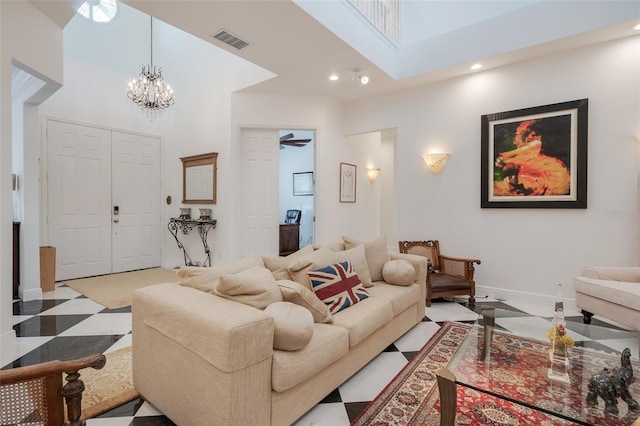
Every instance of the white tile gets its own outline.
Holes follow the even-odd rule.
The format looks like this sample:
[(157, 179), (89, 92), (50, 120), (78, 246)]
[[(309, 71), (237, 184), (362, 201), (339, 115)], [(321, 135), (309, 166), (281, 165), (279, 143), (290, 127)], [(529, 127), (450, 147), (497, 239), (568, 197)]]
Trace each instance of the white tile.
[(439, 330), (440, 326), (434, 322), (421, 322), (415, 326), (401, 337), (393, 343), (400, 352), (419, 351), (434, 334)]
[(136, 413), (136, 417), (142, 417), (153, 416), (164, 415), (157, 408), (150, 403), (146, 401), (144, 401), (144, 402), (141, 407), (140, 407)]
[(0, 352), (0, 362), (2, 366), (4, 366), (14, 361), (54, 338), (54, 336), (44, 336), (40, 337), (17, 337), (14, 346), (3, 344)]
[(106, 350), (105, 349), (104, 353), (114, 352), (113, 351), (123, 348), (127, 347), (132, 346), (132, 334), (126, 334), (120, 338), (117, 342)]
[(432, 307), (425, 307), (425, 315), (434, 322), (455, 321), (474, 321), (478, 318), (478, 314), (471, 310), (454, 302), (439, 302), (437, 303), (432, 303)]
[(111, 313), (107, 314), (95, 314), (60, 334), (60, 336), (72, 336), (95, 335), (109, 335), (126, 334), (130, 332), (132, 327), (132, 322), (131, 313)]
[(295, 426), (348, 426), (350, 423), (345, 407), (342, 403), (323, 403), (317, 405), (292, 425)]
[[(546, 332), (552, 327), (551, 321), (539, 317), (531, 316), (526, 316), (524, 317), (499, 317), (495, 319), (496, 324), (505, 328), (512, 333), (523, 337), (527, 337), (546, 342), (547, 338)], [(588, 337), (579, 335), (571, 331), (570, 334), (575, 340), (590, 340)]]
[(42, 299), (74, 299), (82, 294), (78, 292), (69, 287), (64, 287), (56, 286), (54, 290), (55, 291), (45, 292), (42, 293)]
[(357, 402), (370, 401), (374, 399), (408, 362), (406, 358), (399, 352), (384, 352), (381, 353), (353, 376), (339, 387), (339, 391), (343, 402)]
[(502, 302), (507, 304), (531, 315), (545, 317), (553, 317), (555, 313), (555, 307), (554, 303), (545, 304), (541, 304), (521, 299), (505, 300)]
[(85, 314), (94, 314), (105, 309), (105, 307), (89, 299), (83, 298), (77, 299), (69, 300), (43, 312), (39, 315), (62, 315)]
[(129, 426), (135, 417), (111, 417), (109, 418), (98, 418), (90, 419), (86, 420), (86, 425), (89, 426)]

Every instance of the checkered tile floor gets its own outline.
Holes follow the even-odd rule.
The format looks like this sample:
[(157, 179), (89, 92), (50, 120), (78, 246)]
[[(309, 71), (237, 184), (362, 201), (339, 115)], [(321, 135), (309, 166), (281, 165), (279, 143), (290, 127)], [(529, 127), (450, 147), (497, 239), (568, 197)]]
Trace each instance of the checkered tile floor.
[[(14, 329), (17, 335), (17, 347), (15, 353), (2, 352), (0, 365), (5, 369), (57, 359), (63, 360), (77, 358), (96, 353), (104, 353), (131, 345), (131, 307), (109, 310), (76, 292), (62, 283), (58, 283), (55, 291), (43, 294), (44, 299), (26, 302), (16, 300), (13, 304)], [(526, 336), (545, 336), (553, 313), (553, 307), (532, 306), (520, 301), (500, 301), (479, 299), (473, 312), (460, 301), (436, 300), (431, 307), (426, 308), (424, 320), (395, 342), (351, 378), (295, 423), (296, 426), (319, 425), (335, 426), (348, 425), (403, 367), (407, 362), (429, 339), (444, 321), (474, 322), (483, 305), (487, 304), (514, 312), (506, 318), (496, 320), (497, 327)], [(149, 403), (140, 398), (88, 421), (87, 426), (174, 425), (171, 421)], [(630, 347), (633, 355), (639, 353), (638, 339), (607, 339), (578, 335), (576, 339), (578, 345), (619, 352), (626, 347)], [(576, 331), (581, 327), (581, 315), (576, 312), (565, 312), (569, 330), (574, 320)], [(595, 318), (593, 324), (616, 328)]]

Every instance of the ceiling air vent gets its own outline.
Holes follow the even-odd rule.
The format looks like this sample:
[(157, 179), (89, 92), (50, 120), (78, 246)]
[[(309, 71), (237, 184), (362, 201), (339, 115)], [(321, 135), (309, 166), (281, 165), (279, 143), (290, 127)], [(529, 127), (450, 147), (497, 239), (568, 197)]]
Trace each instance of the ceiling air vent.
[(249, 43), (239, 38), (225, 30), (221, 30), (220, 32), (214, 35), (214, 39), (215, 38), (239, 50), (249, 45)]

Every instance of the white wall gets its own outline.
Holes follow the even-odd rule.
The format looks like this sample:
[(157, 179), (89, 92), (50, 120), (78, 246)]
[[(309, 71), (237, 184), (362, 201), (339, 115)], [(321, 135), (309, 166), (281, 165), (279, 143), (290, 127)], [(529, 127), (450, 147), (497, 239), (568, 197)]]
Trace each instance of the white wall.
[[(164, 78), (175, 90), (176, 103), (152, 122), (126, 97), (126, 85), (131, 78), (139, 76), (139, 63), (147, 63), (149, 58), (148, 38), (140, 39), (143, 50), (129, 72), (107, 69), (99, 58), (136, 48), (137, 43), (120, 36), (119, 25), (132, 24), (148, 29), (149, 17), (132, 8), (124, 8), (119, 21), (113, 23), (107, 32), (104, 27), (92, 25), (76, 15), (65, 29), (65, 86), (41, 106), (42, 115), (108, 128), (157, 136), (161, 138), (162, 195), (159, 201), (162, 205), (162, 266), (171, 267), (184, 265), (183, 257), (174, 239), (165, 226), (170, 218), (178, 216), (182, 198), (182, 164), (179, 157), (218, 151), (217, 205), (189, 205), (195, 218), (199, 207), (210, 207), (214, 218), (218, 220), (217, 229), (211, 231), (208, 238), (214, 264), (229, 262), (228, 241), (233, 239), (231, 227), (231, 201), (233, 197), (229, 176), (233, 173), (231, 166), (230, 98), (231, 91), (263, 80), (269, 73), (225, 51), (154, 19), (154, 64), (162, 67)], [(182, 240), (194, 260), (205, 260), (202, 245), (196, 231)], [(91, 51), (77, 39), (92, 39)], [(172, 205), (166, 203), (167, 195), (172, 197)], [(140, 37), (149, 37), (147, 32)]]
[[(62, 30), (58, 27), (28, 2), (0, 2), (0, 159), (0, 234), (0, 345), (2, 349), (2, 360), (6, 357), (13, 359), (12, 353), (15, 349), (15, 333), (12, 327), (12, 230), (13, 210), (11, 180), (12, 166), (12, 105), (11, 92), (12, 64), (16, 64), (47, 82), (49, 86), (59, 86), (62, 82)], [(37, 258), (32, 263), (37, 270)]]
[[(637, 186), (639, 145), (635, 138), (640, 132), (640, 37), (633, 37), (528, 62), (491, 70), (406, 92), (353, 103), (345, 107), (345, 130), (348, 134), (366, 132), (373, 129), (397, 127), (396, 164), (396, 211), (397, 239), (439, 239), (443, 253), (455, 256), (480, 258), (482, 263), (476, 270), (478, 293), (508, 297), (517, 292), (553, 296), (558, 283), (564, 284), (566, 296), (573, 297), (572, 280), (587, 265), (635, 265), (637, 260), (638, 196)], [(480, 209), (480, 115), (589, 97), (588, 209)], [(420, 157), (429, 151), (442, 149), (453, 154), (440, 176), (431, 175)]]

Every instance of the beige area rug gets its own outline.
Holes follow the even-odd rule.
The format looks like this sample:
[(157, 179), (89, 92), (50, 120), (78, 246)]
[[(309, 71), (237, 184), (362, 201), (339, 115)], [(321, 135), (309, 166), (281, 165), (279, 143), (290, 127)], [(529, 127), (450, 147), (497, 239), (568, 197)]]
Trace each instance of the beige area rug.
[(82, 397), (82, 419), (92, 418), (111, 409), (133, 400), (140, 396), (133, 386), (132, 367), (132, 348), (130, 346), (105, 354), (106, 364), (100, 371), (91, 368), (80, 370), (80, 379), (85, 383), (85, 390)]
[(169, 282), (178, 282), (179, 278), (174, 270), (163, 268), (152, 268), (141, 270), (79, 279), (64, 281), (64, 284), (89, 298), (94, 301), (110, 309), (115, 309), (131, 305), (132, 301), (132, 294), (134, 290), (151, 285)]

